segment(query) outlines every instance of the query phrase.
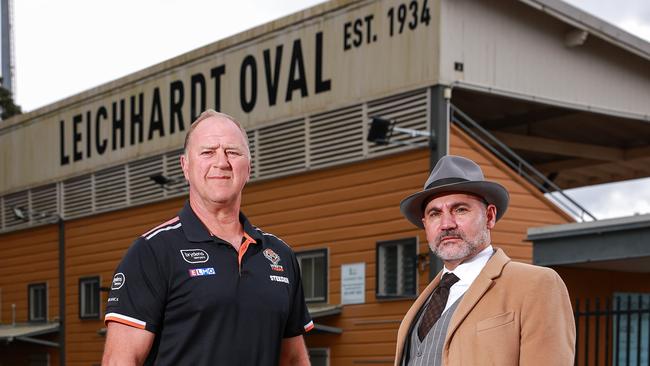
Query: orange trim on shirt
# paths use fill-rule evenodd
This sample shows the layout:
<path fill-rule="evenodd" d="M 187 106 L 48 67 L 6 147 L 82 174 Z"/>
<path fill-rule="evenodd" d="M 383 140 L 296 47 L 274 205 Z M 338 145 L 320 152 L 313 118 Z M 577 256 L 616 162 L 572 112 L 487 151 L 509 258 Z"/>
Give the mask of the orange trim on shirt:
<path fill-rule="evenodd" d="M 240 269 L 241 271 L 241 265 L 242 259 L 247 250 L 249 245 L 251 244 L 255 244 L 257 242 L 245 232 L 243 236 L 245 240 L 244 241 L 240 246 L 238 254 L 238 261 Z"/>
<path fill-rule="evenodd" d="M 140 329 L 145 329 L 145 326 L 143 325 L 120 318 L 111 316 L 106 316 L 104 321 L 105 323 L 106 324 L 111 321 L 123 324 Z"/>
<path fill-rule="evenodd" d="M 143 237 L 145 237 L 156 230 L 165 226 L 173 223 L 179 220 L 179 217 L 177 216 L 159 225 L 152 229 L 141 235 Z"/>

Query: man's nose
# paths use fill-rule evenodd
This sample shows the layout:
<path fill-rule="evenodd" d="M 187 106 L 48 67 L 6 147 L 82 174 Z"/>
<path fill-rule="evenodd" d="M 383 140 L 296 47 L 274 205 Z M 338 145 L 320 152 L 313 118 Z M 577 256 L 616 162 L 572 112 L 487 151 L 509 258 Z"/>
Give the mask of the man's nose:
<path fill-rule="evenodd" d="M 442 213 L 440 219 L 440 228 L 444 230 L 456 227 L 456 223 L 455 218 L 452 214 L 448 213 Z"/>
<path fill-rule="evenodd" d="M 215 156 L 215 161 L 214 159 L 213 166 L 214 166 L 221 169 L 226 169 L 230 167 L 228 157 L 224 149 L 217 149 Z"/>

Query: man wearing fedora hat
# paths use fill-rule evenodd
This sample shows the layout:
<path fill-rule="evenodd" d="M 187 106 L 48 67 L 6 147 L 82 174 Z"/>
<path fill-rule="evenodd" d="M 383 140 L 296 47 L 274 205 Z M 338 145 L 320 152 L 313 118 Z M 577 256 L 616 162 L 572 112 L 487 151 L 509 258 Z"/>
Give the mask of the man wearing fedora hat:
<path fill-rule="evenodd" d="M 444 267 L 416 300 L 403 319 L 398 332 L 395 365 L 466 365 L 470 366 L 485 365 L 572 365 L 574 361 L 575 337 L 575 325 L 567 290 L 562 280 L 552 269 L 514 262 L 500 249 L 492 247 L 490 234 L 496 223 L 505 214 L 510 196 L 503 186 L 495 182 L 486 181 L 480 168 L 475 162 L 460 156 L 446 156 L 438 161 L 422 190 L 405 198 L 400 205 L 401 212 L 411 223 L 425 230 L 430 249 L 443 261 Z"/>

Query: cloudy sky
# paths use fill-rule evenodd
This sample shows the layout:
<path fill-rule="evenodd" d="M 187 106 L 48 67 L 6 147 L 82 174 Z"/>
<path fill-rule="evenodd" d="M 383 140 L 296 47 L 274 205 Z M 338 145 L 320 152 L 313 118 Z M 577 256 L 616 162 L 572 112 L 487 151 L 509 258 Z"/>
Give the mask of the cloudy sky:
<path fill-rule="evenodd" d="M 32 110 L 144 68 L 215 41 L 321 2 L 317 0 L 239 0 L 235 1 L 193 0 L 122 0 L 100 1 L 74 0 L 14 0 L 14 29 L 16 74 L 15 79 L 16 101 L 26 111 Z M 569 191 L 570 195 L 595 213 L 598 218 L 603 218 L 650 212 L 650 179 Z M 650 42 L 650 0 L 570 0 L 569 2 Z"/>

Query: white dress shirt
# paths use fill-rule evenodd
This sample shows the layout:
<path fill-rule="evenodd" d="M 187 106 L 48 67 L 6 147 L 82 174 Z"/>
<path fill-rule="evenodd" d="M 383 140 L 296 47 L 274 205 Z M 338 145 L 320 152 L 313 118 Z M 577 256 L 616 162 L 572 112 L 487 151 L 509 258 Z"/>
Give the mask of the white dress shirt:
<path fill-rule="evenodd" d="M 446 267 L 443 270 L 443 275 L 451 272 L 459 278 L 459 281 L 452 285 L 444 311 L 445 311 L 464 294 L 479 274 L 493 254 L 494 250 L 490 244 L 485 249 L 472 258 L 458 265 L 453 271 L 449 271 Z"/>

